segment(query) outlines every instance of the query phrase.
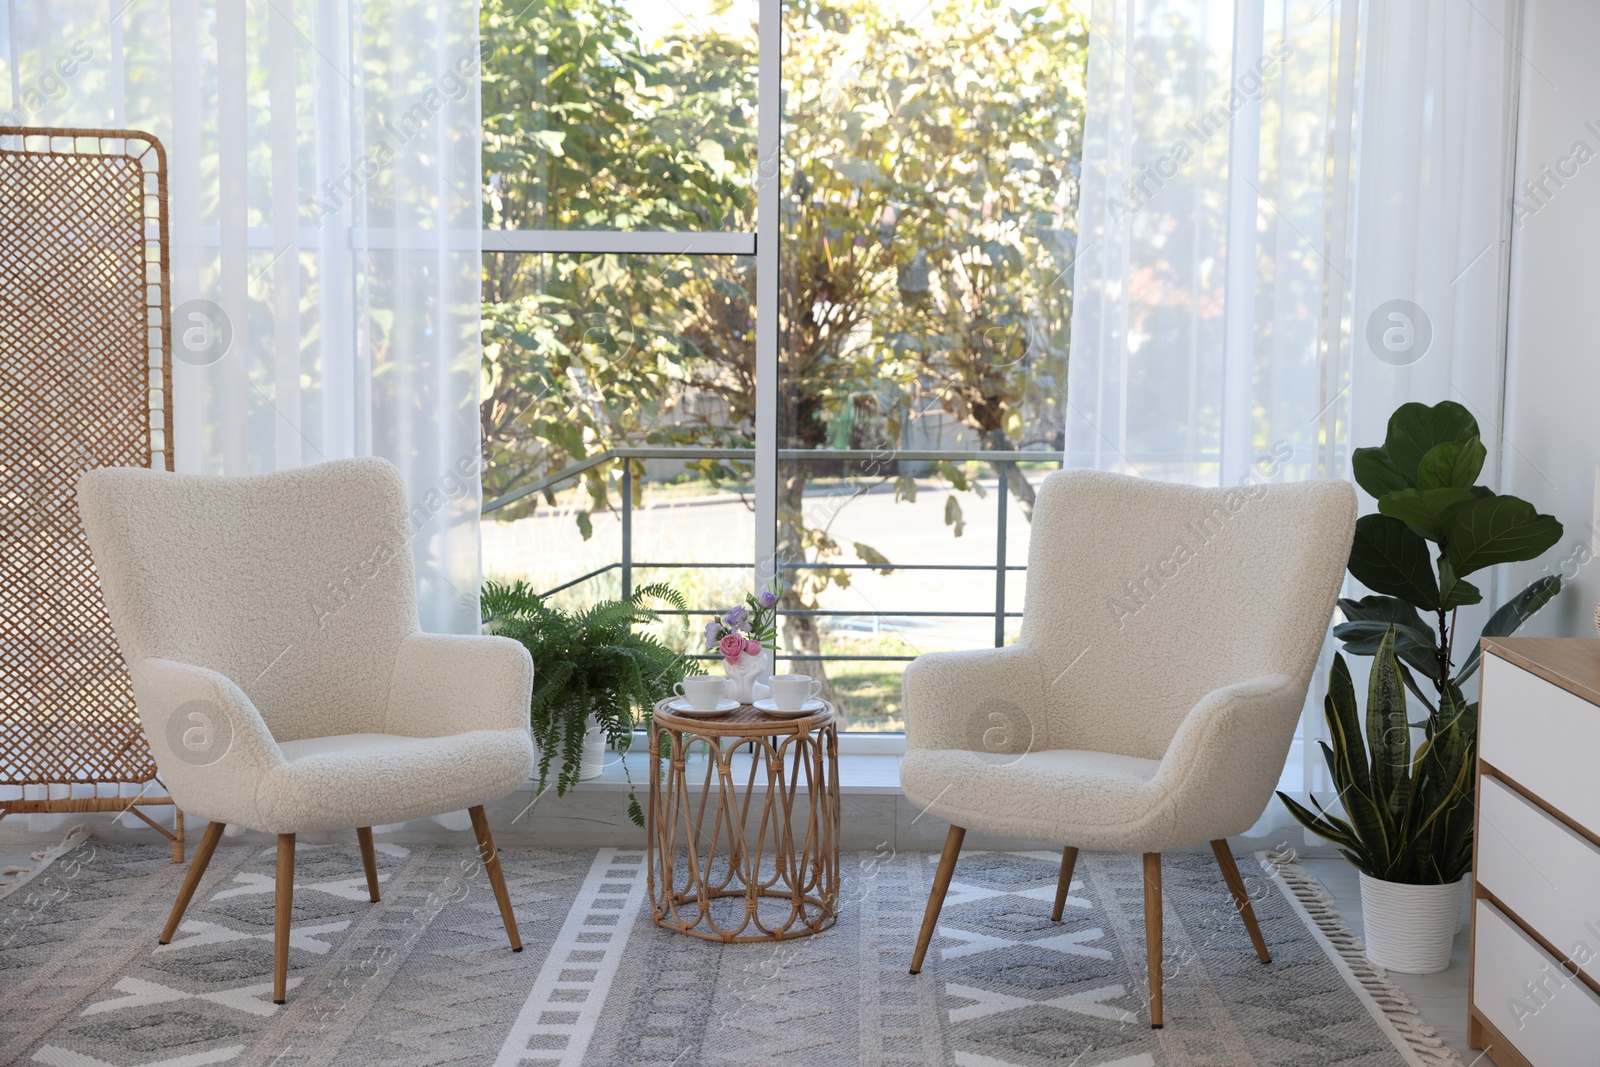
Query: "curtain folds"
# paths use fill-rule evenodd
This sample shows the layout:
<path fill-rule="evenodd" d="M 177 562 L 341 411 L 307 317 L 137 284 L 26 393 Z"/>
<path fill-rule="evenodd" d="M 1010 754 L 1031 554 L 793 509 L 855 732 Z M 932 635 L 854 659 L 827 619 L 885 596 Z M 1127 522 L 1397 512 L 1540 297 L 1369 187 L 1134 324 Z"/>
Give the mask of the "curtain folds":
<path fill-rule="evenodd" d="M 1350 448 L 1381 442 L 1388 416 L 1401 402 L 1453 399 L 1472 408 L 1488 436 L 1497 436 L 1503 373 L 1506 250 L 1517 58 L 1515 0 L 1460 6 L 1441 0 L 1094 0 L 1068 394 L 1067 463 L 1198 484 L 1346 476 Z M 1328 784 L 1313 741 L 1323 735 L 1318 678 L 1282 785 L 1295 793 Z"/>
<path fill-rule="evenodd" d="M 0 8 L 0 100 L 9 100 L 8 124 L 137 128 L 160 137 L 168 151 L 174 310 L 175 444 L 179 471 L 244 475 L 356 455 L 380 454 L 400 466 L 410 491 L 422 626 L 436 632 L 477 632 L 478 623 L 480 175 L 477 4 L 472 0 L 165 0 L 157 4 L 106 0 L 15 0 Z"/>

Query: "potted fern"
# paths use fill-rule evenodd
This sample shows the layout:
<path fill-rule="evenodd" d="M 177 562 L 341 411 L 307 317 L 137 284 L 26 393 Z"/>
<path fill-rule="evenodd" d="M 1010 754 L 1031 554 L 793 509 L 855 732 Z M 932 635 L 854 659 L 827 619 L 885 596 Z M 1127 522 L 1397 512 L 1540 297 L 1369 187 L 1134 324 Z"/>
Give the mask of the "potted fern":
<path fill-rule="evenodd" d="M 517 640 L 529 650 L 536 671 L 530 709 L 531 732 L 538 749 L 537 775 L 541 795 L 555 761 L 557 795 L 563 795 L 581 780 L 599 776 L 605 743 L 625 753 L 637 728 L 647 728 L 652 705 L 670 694 L 686 674 L 703 673 L 696 663 L 640 629 L 661 619 L 648 602 L 660 601 L 685 612 L 683 597 L 666 583 L 643 586 L 625 599 L 604 601 L 572 614 L 552 607 L 524 581 L 509 584 L 487 582 L 481 600 L 487 631 Z M 628 815 L 640 827 L 645 820 L 629 777 Z"/>
<path fill-rule="evenodd" d="M 1347 663 L 1336 655 L 1324 708 L 1332 741 L 1321 743 L 1343 815 L 1310 798 L 1314 811 L 1279 793 L 1292 815 L 1309 830 L 1335 843 L 1360 872 L 1368 957 L 1375 963 L 1403 972 L 1428 973 L 1447 967 L 1472 853 L 1477 702 L 1467 698 L 1464 687 L 1480 667 L 1479 641 L 1458 641 L 1457 611 L 1482 600 L 1481 590 L 1466 576 L 1498 564 L 1535 559 L 1560 540 L 1562 525 L 1527 502 L 1475 484 L 1487 456 L 1475 420 L 1463 406 L 1449 401 L 1432 406 L 1406 403 L 1391 416 L 1384 446 L 1355 449 L 1351 460 L 1355 481 L 1377 500 L 1378 512 L 1358 519 L 1348 569 L 1374 595 L 1338 601 L 1344 621 L 1332 631 L 1349 654 L 1374 656 L 1363 722 Z M 1547 574 L 1528 585 L 1489 616 L 1481 637 L 1508 636 L 1560 591 L 1560 577 Z M 1427 713 L 1415 723 L 1408 714 L 1408 691 Z"/>

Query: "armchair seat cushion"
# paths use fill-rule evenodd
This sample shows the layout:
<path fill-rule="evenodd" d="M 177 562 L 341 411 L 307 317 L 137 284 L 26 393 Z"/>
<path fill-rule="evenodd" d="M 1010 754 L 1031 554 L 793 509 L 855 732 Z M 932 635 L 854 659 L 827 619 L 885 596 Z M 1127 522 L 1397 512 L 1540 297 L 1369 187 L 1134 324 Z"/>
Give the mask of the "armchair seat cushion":
<path fill-rule="evenodd" d="M 910 749 L 901 765 L 901 784 L 909 801 L 933 816 L 959 826 L 993 834 L 1094 850 L 1157 851 L 1172 845 L 1193 843 L 1172 839 L 1180 828 L 1166 787 L 1154 781 L 1161 761 L 1108 753 L 1067 749 L 1039 750 L 1016 754 L 949 749 Z"/>
<path fill-rule="evenodd" d="M 526 729 L 476 730 L 442 737 L 423 738 L 373 733 L 342 734 L 279 743 L 287 765 L 270 770 L 260 783 L 256 800 L 269 833 L 296 833 L 393 823 L 476 806 L 515 791 L 529 776 L 533 767 L 533 751 Z"/>

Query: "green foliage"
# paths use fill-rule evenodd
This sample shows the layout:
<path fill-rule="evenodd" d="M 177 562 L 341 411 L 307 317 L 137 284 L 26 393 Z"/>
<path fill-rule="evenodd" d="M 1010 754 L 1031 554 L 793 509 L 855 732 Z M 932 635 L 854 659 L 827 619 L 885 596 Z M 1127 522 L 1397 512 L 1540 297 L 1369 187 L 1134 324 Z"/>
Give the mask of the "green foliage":
<path fill-rule="evenodd" d="M 784 610 L 817 609 L 826 591 L 850 584 L 842 559 L 888 560 L 877 548 L 834 538 L 830 519 L 855 496 L 896 477 L 896 499 L 915 499 L 915 482 L 892 458 L 914 416 L 945 410 L 988 450 L 1059 443 L 1070 319 L 1088 24 L 1071 3 L 942 0 L 914 22 L 876 0 L 795 0 L 784 5 L 784 110 L 780 217 L 784 261 L 777 309 L 782 365 L 778 426 L 782 447 L 881 450 L 886 459 L 846 471 L 860 489 L 808 514 L 807 482 L 839 473 L 807 460 L 779 463 L 779 561 L 810 564 L 785 575 Z M 668 33 L 662 42 L 644 41 L 619 0 L 483 0 L 486 226 L 755 231 L 756 43 L 725 6 Z M 755 412 L 755 270 L 753 257 L 534 255 L 485 255 L 482 407 L 487 497 L 616 445 L 753 446 Z M 575 520 L 587 539 L 593 511 L 614 507 L 619 465 L 591 470 Z M 785 645 L 800 655 L 819 651 L 815 618 L 793 612 L 785 617 Z M 692 464 L 713 486 L 750 480 L 747 463 L 707 460 Z M 1016 475 L 1008 482 L 1029 515 L 1033 490 Z M 958 503 L 944 517 L 953 536 L 965 529 Z M 538 503 L 532 496 L 500 513 L 513 520 Z"/>
<path fill-rule="evenodd" d="M 1475 419 L 1462 405 L 1447 401 L 1433 406 L 1404 404 L 1390 417 L 1384 446 L 1356 449 L 1351 460 L 1355 480 L 1378 501 L 1379 513 L 1358 519 L 1348 571 L 1377 595 L 1338 601 L 1345 621 L 1333 628 L 1346 653 L 1374 656 L 1364 747 L 1357 723 L 1355 696 L 1343 658 L 1337 657 L 1325 706 L 1333 743 L 1323 745 L 1348 820 L 1337 819 L 1318 804 L 1315 814 L 1280 793 L 1291 812 L 1305 827 L 1339 844 L 1346 857 L 1374 878 L 1422 884 L 1455 881 L 1470 864 L 1472 822 L 1471 767 L 1476 757 L 1477 702 L 1467 700 L 1462 688 L 1480 666 L 1477 640 L 1457 670 L 1454 655 L 1457 608 L 1482 601 L 1481 591 L 1464 576 L 1496 564 L 1533 560 L 1560 540 L 1562 524 L 1518 498 L 1498 495 L 1475 483 L 1487 456 Z M 1560 576 L 1548 575 L 1535 580 L 1492 614 L 1480 637 L 1508 636 L 1560 591 Z M 1406 689 L 1427 706 L 1423 744 L 1409 757 L 1410 731 L 1405 714 Z M 1431 683 L 1431 695 L 1417 681 L 1419 675 Z"/>
<path fill-rule="evenodd" d="M 1475 419 L 1462 405 L 1447 401 L 1431 407 L 1414 402 L 1400 407 L 1391 415 L 1384 446 L 1355 449 L 1352 466 L 1356 482 L 1378 501 L 1379 514 L 1359 518 L 1349 563 L 1350 574 L 1379 595 L 1338 602 L 1346 621 L 1333 629 L 1350 653 L 1371 655 L 1384 628 L 1396 626 L 1397 652 L 1408 687 L 1437 714 L 1432 701 L 1416 686 L 1413 670 L 1429 678 L 1435 690 L 1475 719 L 1476 705 L 1467 701 L 1459 688 L 1477 668 L 1477 642 L 1456 674 L 1453 659 L 1455 609 L 1482 601 L 1481 591 L 1464 576 L 1495 564 L 1532 560 L 1554 545 L 1563 533 L 1560 522 L 1517 497 L 1496 495 L 1487 487 L 1474 484 L 1487 455 Z M 1538 578 L 1494 614 L 1481 636 L 1507 636 L 1560 591 L 1559 575 Z M 1436 625 L 1425 623 L 1420 612 L 1434 613 Z"/>
<path fill-rule="evenodd" d="M 1282 792 L 1278 794 L 1295 818 L 1312 831 L 1334 842 L 1353 865 L 1373 878 L 1409 884 L 1449 884 L 1464 876 L 1471 864 L 1472 771 L 1475 760 L 1475 719 L 1446 694 L 1440 714 L 1427 719 L 1424 738 L 1413 754 L 1402 668 L 1395 651 L 1397 633 L 1392 626 L 1379 641 L 1370 676 L 1364 732 L 1351 676 L 1343 656 L 1336 655 L 1324 707 L 1332 742 L 1320 743 L 1345 816 L 1334 815 L 1312 795 L 1312 811 Z"/>
<path fill-rule="evenodd" d="M 670 694 L 686 674 L 704 673 L 694 661 L 675 652 L 655 636 L 638 630 L 662 618 L 647 603 L 657 599 L 683 611 L 686 605 L 678 592 L 664 583 L 642 587 L 625 599 L 605 601 L 571 614 L 549 606 L 526 582 L 487 582 L 481 600 L 487 631 L 519 641 L 529 650 L 536 671 L 530 709 L 531 730 L 539 749 L 539 791 L 544 791 L 552 759 L 558 754 L 563 761 L 556 785 L 560 796 L 578 782 L 583 738 L 592 720 L 620 754 L 626 752 L 636 728 L 647 729 L 653 704 Z M 629 815 L 642 827 L 643 814 L 630 788 Z"/>

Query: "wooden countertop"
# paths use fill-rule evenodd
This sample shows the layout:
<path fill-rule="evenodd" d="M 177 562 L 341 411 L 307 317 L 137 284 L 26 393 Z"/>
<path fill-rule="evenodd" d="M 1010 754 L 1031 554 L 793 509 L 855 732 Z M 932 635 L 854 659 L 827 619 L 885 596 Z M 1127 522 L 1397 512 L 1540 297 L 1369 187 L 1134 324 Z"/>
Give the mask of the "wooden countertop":
<path fill-rule="evenodd" d="M 1482 638 L 1481 645 L 1483 653 L 1497 656 L 1593 704 L 1600 706 L 1600 639 L 1590 638 Z"/>

